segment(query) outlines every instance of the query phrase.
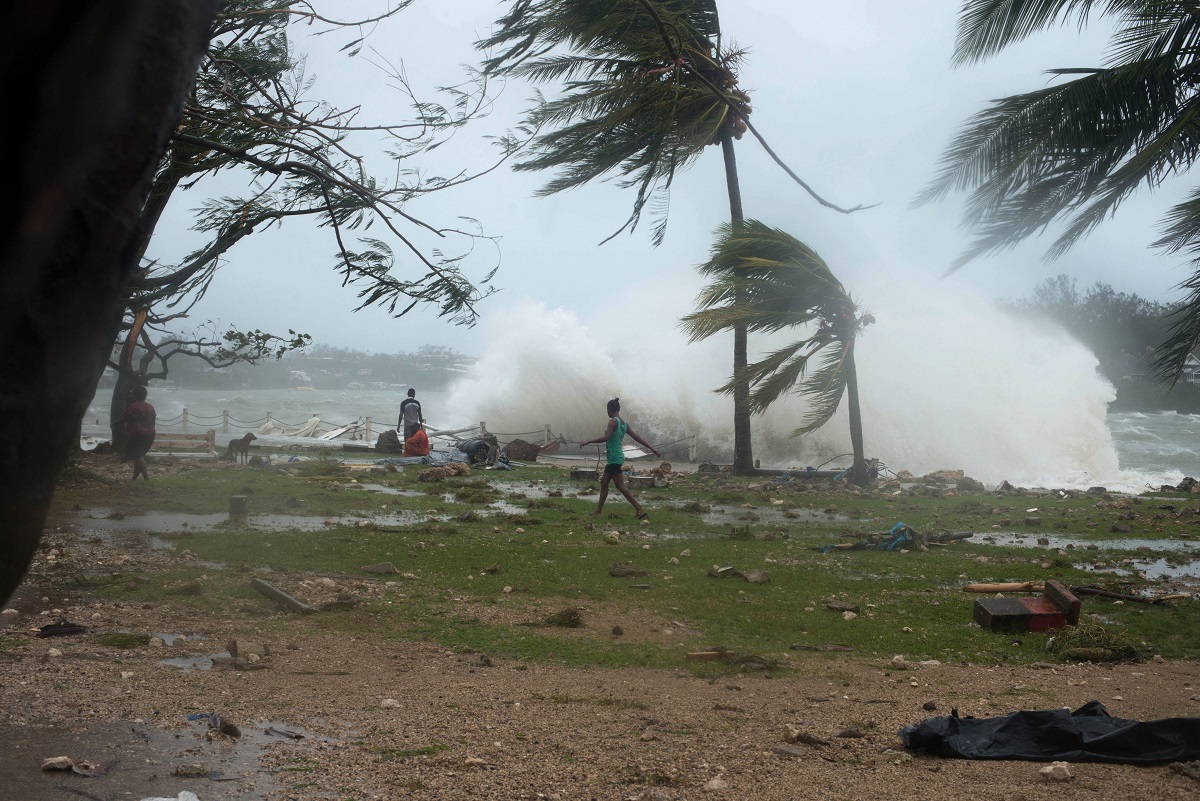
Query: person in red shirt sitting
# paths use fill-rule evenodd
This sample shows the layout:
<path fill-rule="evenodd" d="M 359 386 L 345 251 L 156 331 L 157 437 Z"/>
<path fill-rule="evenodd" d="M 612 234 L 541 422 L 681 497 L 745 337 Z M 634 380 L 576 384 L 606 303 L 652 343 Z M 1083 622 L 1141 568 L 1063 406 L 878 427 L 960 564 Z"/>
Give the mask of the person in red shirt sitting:
<path fill-rule="evenodd" d="M 154 407 L 146 401 L 147 391 L 145 386 L 133 386 L 129 393 L 130 401 L 120 419 L 114 421 L 114 425 L 124 422 L 127 428 L 125 450 L 121 458 L 121 462 L 133 461 L 133 481 L 140 475 L 146 480 L 149 478 L 146 465 L 145 457 L 155 438 L 155 429 L 156 413 Z"/>

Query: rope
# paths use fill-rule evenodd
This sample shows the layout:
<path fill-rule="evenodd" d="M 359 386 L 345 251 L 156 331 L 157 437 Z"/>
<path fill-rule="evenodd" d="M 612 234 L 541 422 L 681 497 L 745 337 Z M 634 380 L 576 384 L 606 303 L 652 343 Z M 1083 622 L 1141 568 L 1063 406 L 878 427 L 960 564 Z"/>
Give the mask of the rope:
<path fill-rule="evenodd" d="M 516 433 L 500 433 L 488 431 L 488 434 L 497 437 L 515 437 L 536 435 L 546 433 L 544 428 L 536 431 Z"/>
<path fill-rule="evenodd" d="M 268 415 L 253 421 L 245 421 L 239 420 L 233 417 L 229 417 L 230 422 L 244 426 L 254 426 L 263 423 L 271 417 Z"/>

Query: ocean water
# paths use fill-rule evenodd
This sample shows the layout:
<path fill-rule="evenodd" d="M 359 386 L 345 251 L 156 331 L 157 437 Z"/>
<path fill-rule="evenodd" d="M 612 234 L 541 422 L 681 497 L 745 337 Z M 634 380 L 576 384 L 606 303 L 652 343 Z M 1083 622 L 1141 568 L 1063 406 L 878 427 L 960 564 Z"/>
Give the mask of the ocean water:
<path fill-rule="evenodd" d="M 1104 415 L 1101 427 L 1077 425 L 1073 429 L 1075 436 L 1092 435 L 1094 442 L 1073 444 L 1073 453 L 1056 455 L 1039 442 L 1027 442 L 1025 453 L 1042 454 L 1032 471 L 1022 472 L 1010 463 L 1003 475 L 989 469 L 990 459 L 969 460 L 953 447 L 941 455 L 927 448 L 919 465 L 906 461 L 902 453 L 880 456 L 890 469 L 919 473 L 942 468 L 961 469 L 991 484 L 1003 479 L 1027 486 L 1088 486 L 1099 484 L 1129 492 L 1178 482 L 1184 476 L 1200 477 L 1200 416 L 1166 413 L 1120 413 Z M 297 428 L 317 414 L 327 429 L 371 418 L 375 433 L 395 424 L 403 394 L 389 391 L 278 390 L 232 391 L 228 390 L 152 389 L 150 397 L 164 429 L 180 430 L 179 418 L 186 407 L 192 432 L 215 428 L 221 434 L 225 411 L 229 414 L 231 434 L 258 428 L 270 413 L 275 424 Z M 550 409 L 543 400 L 527 410 L 517 396 L 511 406 L 501 406 L 489 397 L 486 404 L 466 403 L 477 384 L 469 382 L 446 391 L 418 393 L 427 419 L 434 428 L 453 429 L 486 423 L 488 430 L 503 436 L 540 440 L 545 426 L 572 442 L 600 435 L 606 422 L 603 403 L 587 397 Z M 706 428 L 697 416 L 688 421 L 696 425 L 690 430 L 677 418 L 660 427 L 659 417 L 631 410 L 630 418 L 645 438 L 661 447 L 685 435 L 685 442 L 673 444 L 678 461 L 695 436 L 700 460 L 729 461 L 727 432 Z M 814 466 L 840 453 L 814 438 L 785 438 L 791 453 L 774 459 L 764 458 L 764 466 Z M 778 453 L 781 449 L 760 419 L 755 432 L 759 453 Z M 1021 420 L 1012 419 L 1002 450 L 1010 454 L 1024 434 Z M 89 429 L 106 416 L 108 397 L 102 392 L 89 409 Z M 922 421 L 923 427 L 972 428 L 969 410 L 964 410 L 961 420 Z M 1077 453 L 1098 453 L 1096 464 L 1112 466 L 1107 472 L 1079 470 Z M 872 429 L 878 423 L 868 416 L 864 423 L 869 453 L 880 453 L 870 446 L 885 440 Z M 849 463 L 844 457 L 836 465 Z"/>

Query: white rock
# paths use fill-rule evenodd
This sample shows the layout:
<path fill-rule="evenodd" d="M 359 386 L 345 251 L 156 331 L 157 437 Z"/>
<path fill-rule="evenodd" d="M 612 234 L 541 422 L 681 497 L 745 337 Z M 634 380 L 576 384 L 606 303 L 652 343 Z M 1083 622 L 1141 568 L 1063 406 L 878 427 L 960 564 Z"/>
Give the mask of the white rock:
<path fill-rule="evenodd" d="M 471 766 L 478 766 L 486 764 L 486 760 L 478 757 L 471 756 L 464 759 L 464 764 Z"/>
<path fill-rule="evenodd" d="M 679 559 L 676 557 L 671 557 L 668 561 L 668 563 L 672 565 L 676 565 L 680 564 Z"/>
<path fill-rule="evenodd" d="M 845 611 L 843 614 L 843 619 L 847 621 L 851 621 L 855 619 L 858 615 L 854 612 L 850 611 Z"/>
<path fill-rule="evenodd" d="M 709 781 L 705 784 L 703 789 L 707 792 L 725 792 L 728 788 L 728 783 L 721 778 L 717 777 Z"/>
<path fill-rule="evenodd" d="M 910 664 L 903 655 L 895 655 L 891 660 L 891 667 L 902 670 L 910 668 Z"/>
<path fill-rule="evenodd" d="M 506 594 L 510 594 L 513 590 L 514 589 L 510 586 L 505 586 L 502 591 L 502 592 Z"/>
<path fill-rule="evenodd" d="M 650 550 L 651 548 L 652 547 L 648 544 L 646 544 L 642 546 L 643 551 L 644 550 Z"/>
<path fill-rule="evenodd" d="M 680 554 L 681 557 L 690 557 L 691 553 L 690 549 L 684 549 Z"/>
<path fill-rule="evenodd" d="M 1045 781 L 1050 781 L 1061 782 L 1071 780 L 1073 776 L 1070 770 L 1067 762 L 1060 761 L 1056 761 L 1047 766 L 1041 768 L 1039 772 Z"/>
<path fill-rule="evenodd" d="M 6 608 L 0 612 L 0 616 L 17 616 L 20 614 L 18 610 L 13 608 Z"/>
<path fill-rule="evenodd" d="M 43 760 L 42 767 L 42 771 L 57 770 L 70 770 L 73 765 L 73 760 L 68 756 L 56 756 L 58 757 L 47 758 Z"/>
<path fill-rule="evenodd" d="M 165 641 L 160 637 L 151 637 L 147 645 L 152 648 L 161 648 L 165 647 Z"/>
<path fill-rule="evenodd" d="M 395 699 L 388 698 L 381 701 L 379 706 L 382 708 L 398 708 L 401 706 L 400 702 Z"/>
<path fill-rule="evenodd" d="M 121 671 L 121 678 L 124 680 L 130 679 L 135 675 L 133 671 Z"/>
<path fill-rule="evenodd" d="M 923 667 L 936 667 L 941 665 L 940 660 L 922 660 L 918 663 Z"/>
<path fill-rule="evenodd" d="M 48 651 L 48 656 L 52 658 L 58 658 L 62 657 L 63 653 L 60 649 L 56 648 L 50 648 Z"/>
<path fill-rule="evenodd" d="M 908 626 L 904 626 L 902 629 L 903 634 L 904 633 L 912 633 L 912 628 Z"/>

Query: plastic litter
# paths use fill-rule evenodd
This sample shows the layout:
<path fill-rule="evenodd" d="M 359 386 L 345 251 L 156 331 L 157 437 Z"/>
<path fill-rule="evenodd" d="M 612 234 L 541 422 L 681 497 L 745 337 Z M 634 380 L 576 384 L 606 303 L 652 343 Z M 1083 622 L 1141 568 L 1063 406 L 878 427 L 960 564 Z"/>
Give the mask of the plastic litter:
<path fill-rule="evenodd" d="M 1091 701 L 1073 712 L 1063 709 L 1018 712 L 995 718 L 959 718 L 955 709 L 950 716 L 934 717 L 901 729 L 900 735 L 906 748 L 922 748 L 933 755 L 971 759 L 1016 759 L 1040 761 L 1097 762 L 1147 765 L 1190 761 L 1200 757 L 1200 717 L 1175 717 L 1142 722 L 1111 717 L 1101 702 Z"/>

